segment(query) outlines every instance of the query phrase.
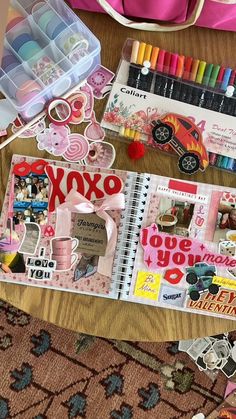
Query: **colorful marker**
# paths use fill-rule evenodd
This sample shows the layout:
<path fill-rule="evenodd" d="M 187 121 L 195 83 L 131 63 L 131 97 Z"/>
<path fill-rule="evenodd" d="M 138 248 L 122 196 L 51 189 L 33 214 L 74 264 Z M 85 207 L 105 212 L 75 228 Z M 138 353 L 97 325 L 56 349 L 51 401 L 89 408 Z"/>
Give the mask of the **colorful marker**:
<path fill-rule="evenodd" d="M 181 82 L 184 70 L 184 66 L 185 56 L 183 55 L 179 55 L 178 58 L 176 71 L 175 78 L 176 76 L 176 81 L 174 81 L 173 90 L 171 97 L 176 100 L 179 100 L 180 96 L 181 87 L 182 83 Z"/>
<path fill-rule="evenodd" d="M 156 75 L 155 81 L 154 92 L 155 94 L 160 95 L 160 92 L 164 83 L 164 79 L 162 74 L 159 73 L 163 73 L 164 60 L 166 51 L 164 50 L 160 50 L 159 53 L 157 61 L 157 65 L 156 70 L 158 72 Z"/>
<path fill-rule="evenodd" d="M 140 70 L 137 66 L 137 60 L 140 44 L 140 42 L 136 40 L 134 40 L 132 46 L 132 48 L 130 60 L 129 73 L 128 78 L 127 85 L 131 87 L 135 87 L 136 85 L 136 81 L 139 77 Z"/>

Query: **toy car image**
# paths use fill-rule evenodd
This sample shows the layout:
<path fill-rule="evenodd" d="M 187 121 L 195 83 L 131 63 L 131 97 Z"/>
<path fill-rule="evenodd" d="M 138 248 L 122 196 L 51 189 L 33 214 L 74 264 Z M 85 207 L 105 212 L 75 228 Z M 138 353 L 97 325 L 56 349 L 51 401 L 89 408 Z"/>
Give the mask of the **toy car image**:
<path fill-rule="evenodd" d="M 190 119 L 181 115 L 173 113 L 167 113 L 155 121 L 152 121 L 152 136 L 155 142 L 159 145 L 169 144 L 178 155 L 180 156 L 178 165 L 181 171 L 188 174 L 191 174 L 195 172 L 199 169 L 203 171 L 205 170 L 209 163 L 207 150 L 203 144 L 201 131 L 199 129 Z"/>
<path fill-rule="evenodd" d="M 192 267 L 190 267 L 186 268 L 187 275 L 186 276 L 186 281 L 190 284 L 194 284 L 197 282 L 199 277 L 204 276 L 208 276 L 212 277 L 212 276 L 216 275 L 215 265 L 209 265 L 203 262 L 198 262 Z"/>
<path fill-rule="evenodd" d="M 200 298 L 200 292 L 203 291 L 208 290 L 211 294 L 216 295 L 218 292 L 220 287 L 216 284 L 212 284 L 212 282 L 213 276 L 202 276 L 198 278 L 196 284 L 190 286 L 188 291 L 190 296 L 191 300 L 196 301 Z"/>

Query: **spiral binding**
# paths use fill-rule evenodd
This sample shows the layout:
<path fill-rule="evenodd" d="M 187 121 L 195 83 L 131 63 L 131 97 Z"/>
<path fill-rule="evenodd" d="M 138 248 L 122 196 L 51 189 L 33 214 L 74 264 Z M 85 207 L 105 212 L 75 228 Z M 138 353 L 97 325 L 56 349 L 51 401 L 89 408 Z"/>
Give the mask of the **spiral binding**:
<path fill-rule="evenodd" d="M 117 250 L 114 259 L 112 274 L 112 287 L 114 287 L 118 294 L 118 298 L 124 298 L 128 295 L 134 266 L 135 258 L 139 241 L 139 236 L 143 218 L 144 210 L 146 203 L 147 193 L 149 188 L 150 176 L 147 174 L 133 173 L 129 173 L 125 185 L 125 208 L 122 212 L 117 241 Z"/>

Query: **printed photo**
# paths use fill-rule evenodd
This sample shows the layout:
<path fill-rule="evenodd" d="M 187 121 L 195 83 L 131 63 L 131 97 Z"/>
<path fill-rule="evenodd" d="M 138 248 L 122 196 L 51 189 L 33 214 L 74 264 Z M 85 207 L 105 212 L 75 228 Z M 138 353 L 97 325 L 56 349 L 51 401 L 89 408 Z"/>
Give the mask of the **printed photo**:
<path fill-rule="evenodd" d="M 194 204 L 184 201 L 180 201 L 166 197 L 161 197 L 159 204 L 158 213 L 156 220 L 158 227 L 160 232 L 166 232 L 164 233 L 174 234 L 187 237 L 190 235 L 191 224 L 194 211 Z"/>
<path fill-rule="evenodd" d="M 26 176 L 28 177 L 23 177 L 15 175 L 14 178 L 14 201 L 45 201 L 45 203 L 48 199 L 48 179 L 46 175 L 38 175 L 30 174 Z"/>
<path fill-rule="evenodd" d="M 41 175 L 37 175 L 33 173 L 28 174 L 26 177 L 14 175 L 14 194 L 13 213 L 13 217 L 14 225 L 24 224 L 25 222 L 30 223 L 30 222 L 40 224 L 38 225 L 43 225 L 47 224 L 48 218 L 48 191 L 49 187 L 48 180 L 47 176 L 45 174 Z"/>
<path fill-rule="evenodd" d="M 25 264 L 24 260 L 23 255 L 18 252 L 21 243 L 17 233 L 14 231 L 13 226 L 8 223 L 6 230 L 1 234 L 0 239 L 0 272 L 3 272 L 7 274 L 16 273 L 25 273 Z"/>
<path fill-rule="evenodd" d="M 214 237 L 214 242 L 219 242 L 226 241 L 235 242 L 236 246 L 236 195 L 230 195 L 225 193 L 219 203 L 218 209 L 218 213 Z"/>

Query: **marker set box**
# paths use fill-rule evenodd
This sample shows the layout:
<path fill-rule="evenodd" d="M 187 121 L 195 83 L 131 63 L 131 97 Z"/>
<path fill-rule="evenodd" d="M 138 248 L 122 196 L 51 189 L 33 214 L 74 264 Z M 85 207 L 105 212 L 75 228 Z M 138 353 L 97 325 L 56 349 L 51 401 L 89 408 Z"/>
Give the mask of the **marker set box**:
<path fill-rule="evenodd" d="M 59 97 L 84 80 L 100 62 L 100 42 L 69 7 L 61 0 L 46 0 L 42 1 L 28 0 L 12 0 L 9 10 L 5 38 L 3 55 L 0 72 L 0 90 L 25 121 L 29 121 L 41 112 L 49 100 L 55 97 Z"/>
<path fill-rule="evenodd" d="M 198 133 L 193 129 L 196 125 L 202 138 L 202 143 L 208 152 L 210 165 L 218 168 L 236 172 L 236 132 L 235 127 L 236 103 L 234 91 L 235 71 L 188 57 L 170 53 L 160 49 L 128 38 L 124 45 L 121 59 L 114 84 L 104 114 L 102 124 L 109 134 L 131 141 L 141 141 L 148 145 L 168 152 L 180 154 L 178 148 L 181 143 L 185 142 L 185 151 L 189 150 L 190 145 L 198 153 L 201 146 Z M 181 128 L 182 138 L 177 138 L 174 147 L 166 143 L 158 144 L 153 137 L 153 126 L 162 116 L 169 113 L 170 123 L 179 124 Z M 139 45 L 139 53 L 142 43 L 146 46 L 140 61 L 132 63 L 133 47 L 136 41 Z M 182 115 L 190 121 L 185 120 L 174 122 L 174 114 Z"/>

